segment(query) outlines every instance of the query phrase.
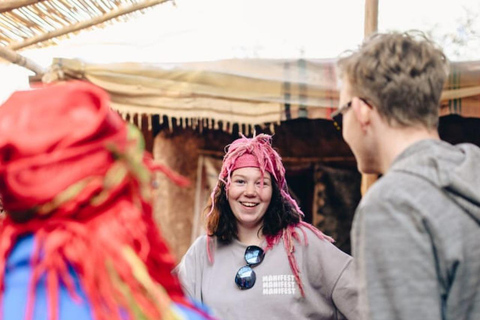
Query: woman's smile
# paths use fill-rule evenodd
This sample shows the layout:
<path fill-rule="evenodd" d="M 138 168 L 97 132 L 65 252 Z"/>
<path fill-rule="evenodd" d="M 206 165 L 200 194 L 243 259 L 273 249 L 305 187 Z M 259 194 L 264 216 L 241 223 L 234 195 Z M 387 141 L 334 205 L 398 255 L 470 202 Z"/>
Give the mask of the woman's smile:
<path fill-rule="evenodd" d="M 259 203 L 247 202 L 238 201 L 243 205 L 243 206 L 248 207 L 250 208 L 255 207 L 258 205 L 259 205 Z"/>

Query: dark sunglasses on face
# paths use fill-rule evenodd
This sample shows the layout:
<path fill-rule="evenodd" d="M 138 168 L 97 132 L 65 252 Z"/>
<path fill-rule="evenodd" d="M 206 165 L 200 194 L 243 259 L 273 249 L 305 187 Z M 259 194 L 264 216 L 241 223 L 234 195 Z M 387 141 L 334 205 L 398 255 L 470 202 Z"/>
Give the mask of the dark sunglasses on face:
<path fill-rule="evenodd" d="M 254 286 L 256 279 L 256 275 L 252 268 L 253 267 L 258 265 L 263 261 L 265 253 L 263 249 L 257 246 L 248 246 L 245 251 L 244 258 L 247 264 L 247 265 L 240 268 L 237 273 L 235 277 L 235 282 L 239 288 L 243 290 L 252 288 Z"/>
<path fill-rule="evenodd" d="M 331 117 L 334 122 L 334 126 L 340 131 L 342 130 L 343 119 L 343 115 L 352 105 L 352 101 L 350 101 L 340 107 L 334 112 L 331 115 Z M 369 103 L 367 99 L 362 98 L 358 98 L 364 103 L 371 108 L 372 108 L 370 103 Z"/>
<path fill-rule="evenodd" d="M 337 130 L 341 131 L 342 127 L 343 119 L 343 113 L 347 111 L 352 105 L 352 101 L 349 101 L 349 102 L 343 105 L 334 112 L 331 115 L 332 118 L 334 122 L 334 126 L 338 129 Z"/>

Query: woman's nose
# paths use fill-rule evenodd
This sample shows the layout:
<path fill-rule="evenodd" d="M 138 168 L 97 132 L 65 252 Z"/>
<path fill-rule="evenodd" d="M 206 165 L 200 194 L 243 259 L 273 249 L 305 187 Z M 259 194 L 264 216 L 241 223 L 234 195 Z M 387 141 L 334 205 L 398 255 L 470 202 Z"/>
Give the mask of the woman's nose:
<path fill-rule="evenodd" d="M 256 189 L 255 184 L 251 183 L 247 183 L 245 191 L 245 195 L 248 196 L 255 196 L 256 194 Z"/>

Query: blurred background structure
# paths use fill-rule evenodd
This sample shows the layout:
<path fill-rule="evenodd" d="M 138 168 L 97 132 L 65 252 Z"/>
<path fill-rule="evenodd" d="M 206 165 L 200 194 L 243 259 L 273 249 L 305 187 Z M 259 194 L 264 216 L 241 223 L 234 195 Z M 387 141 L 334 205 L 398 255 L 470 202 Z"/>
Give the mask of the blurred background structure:
<path fill-rule="evenodd" d="M 350 150 L 332 124 L 330 114 L 337 106 L 338 98 L 335 60 L 343 52 L 360 44 L 364 36 L 376 31 L 404 31 L 414 29 L 421 30 L 442 46 L 452 62 L 450 76 L 442 97 L 440 134 L 443 139 L 453 142 L 472 142 L 480 146 L 480 26 L 480 2 L 473 0 L 449 2 L 403 0 L 339 0 L 330 2 L 314 0 L 107 0 L 7 0 L 0 2 L 0 75 L 0 101 L 5 100 L 14 90 L 27 88 L 47 82 L 81 79 L 92 82 L 111 93 L 114 110 L 142 129 L 147 147 L 157 159 L 190 178 L 193 186 L 181 190 L 159 176 L 155 216 L 179 259 L 195 237 L 202 232 L 201 212 L 217 175 L 224 147 L 242 133 L 248 135 L 263 132 L 274 134 L 273 143 L 284 159 L 290 189 L 300 203 L 307 220 L 338 240 L 336 244 L 346 252 L 350 251 L 349 231 L 354 210 L 361 197 L 361 185 L 365 188 L 377 178 L 359 175 Z"/>

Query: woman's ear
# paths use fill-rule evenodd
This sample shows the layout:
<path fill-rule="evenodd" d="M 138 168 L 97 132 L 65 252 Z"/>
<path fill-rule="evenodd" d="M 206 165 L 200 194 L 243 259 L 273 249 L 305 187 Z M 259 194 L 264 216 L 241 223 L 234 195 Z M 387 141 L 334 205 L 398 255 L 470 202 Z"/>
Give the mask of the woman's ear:
<path fill-rule="evenodd" d="M 372 114 L 373 109 L 361 99 L 357 98 L 359 97 L 354 97 L 352 100 L 352 108 L 356 118 L 360 124 L 362 129 L 362 131 L 366 131 L 369 125 L 371 124 Z"/>

